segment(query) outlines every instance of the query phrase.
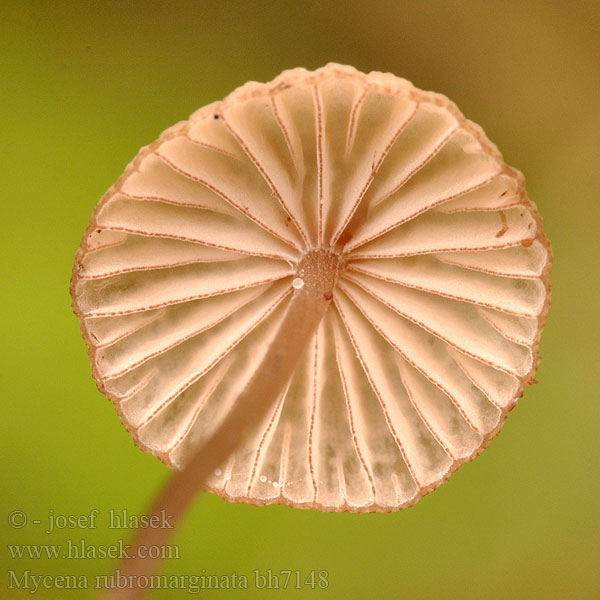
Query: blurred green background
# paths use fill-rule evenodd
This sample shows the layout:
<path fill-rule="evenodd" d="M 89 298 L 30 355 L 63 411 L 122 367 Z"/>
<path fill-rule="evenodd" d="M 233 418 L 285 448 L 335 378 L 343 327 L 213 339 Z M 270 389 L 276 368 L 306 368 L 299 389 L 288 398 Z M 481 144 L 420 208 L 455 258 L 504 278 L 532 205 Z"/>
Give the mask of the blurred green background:
<path fill-rule="evenodd" d="M 93 576 L 112 572 L 112 560 L 12 559 L 7 544 L 59 544 L 84 538 L 89 545 L 111 544 L 128 535 L 107 527 L 108 509 L 142 512 L 170 473 L 159 461 L 135 448 L 112 407 L 96 389 L 68 292 L 73 258 L 95 204 L 141 147 L 155 139 L 162 130 L 249 80 L 268 81 L 284 69 L 299 66 L 313 69 L 333 60 L 362 69 L 388 71 L 448 96 L 498 144 L 507 162 L 525 172 L 530 196 L 538 205 L 555 254 L 552 307 L 542 342 L 538 385 L 529 389 L 490 448 L 413 508 L 390 515 L 323 514 L 277 506 L 265 508 L 231 504 L 209 495 L 198 498 L 175 538 L 182 558 L 166 563 L 165 574 L 247 574 L 250 590 L 204 591 L 205 596 L 244 598 L 280 597 L 284 593 L 300 598 L 597 598 L 599 586 L 599 412 L 598 333 L 600 191 L 600 2 L 476 1 L 167 2 L 33 2 L 5 0 L 0 3 L 1 226 L 2 333 L 0 387 L 4 416 L 0 422 L 2 490 L 0 500 L 2 547 L 0 597 L 29 598 L 32 590 L 8 590 L 10 570 L 16 574 Z M 328 589 L 256 590 L 254 570 L 328 572 Z M 100 511 L 96 529 L 45 533 L 48 515 L 88 515 L 93 508 Z M 38 598 L 92 597 L 94 592 L 38 589 Z M 8 527 L 8 514 L 17 509 L 26 513 L 29 522 L 20 529 Z M 153 598 L 188 597 L 185 590 L 155 592 Z"/>

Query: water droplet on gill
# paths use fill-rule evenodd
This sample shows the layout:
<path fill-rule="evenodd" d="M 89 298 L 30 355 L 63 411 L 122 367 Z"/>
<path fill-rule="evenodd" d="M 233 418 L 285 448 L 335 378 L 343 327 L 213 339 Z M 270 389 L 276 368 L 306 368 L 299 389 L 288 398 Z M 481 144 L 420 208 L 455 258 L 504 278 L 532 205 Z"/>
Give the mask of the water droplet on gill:
<path fill-rule="evenodd" d="M 264 483 L 265 482 L 267 481 L 267 477 L 265 475 L 261 475 L 263 476 L 260 476 L 260 481 Z"/>
<path fill-rule="evenodd" d="M 215 476 L 220 477 L 222 474 L 222 470 L 218 468 L 217 470 L 216 468 L 214 472 Z"/>
<path fill-rule="evenodd" d="M 292 285 L 294 288 L 295 289 L 300 289 L 304 286 L 304 282 L 301 278 L 297 277 L 293 279 Z"/>

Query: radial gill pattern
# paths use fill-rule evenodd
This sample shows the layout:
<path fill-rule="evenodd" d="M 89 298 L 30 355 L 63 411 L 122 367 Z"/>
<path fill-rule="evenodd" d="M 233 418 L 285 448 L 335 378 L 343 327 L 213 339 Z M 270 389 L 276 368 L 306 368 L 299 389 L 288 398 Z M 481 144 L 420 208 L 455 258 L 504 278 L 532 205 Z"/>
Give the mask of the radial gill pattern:
<path fill-rule="evenodd" d="M 330 290 L 325 290 L 326 312 L 308 346 L 297 348 L 300 360 L 267 418 L 258 422 L 238 450 L 207 479 L 205 488 L 228 499 L 259 504 L 275 502 L 322 510 L 391 511 L 410 505 L 445 480 L 461 464 L 476 456 L 499 430 L 537 368 L 539 338 L 549 304 L 550 249 L 534 204 L 527 199 L 522 174 L 505 165 L 496 147 L 443 96 L 415 89 L 409 82 L 388 74 L 364 73 L 334 64 L 313 72 L 295 68 L 267 84 L 250 83 L 171 128 L 138 155 L 98 205 L 76 258 L 72 287 L 74 307 L 89 346 L 94 376 L 139 446 L 179 470 L 195 452 L 213 434 L 263 360 L 294 295 L 302 292 L 306 277 L 319 277 L 318 269 L 305 273 L 306 256 L 322 253 L 337 270 Z"/>

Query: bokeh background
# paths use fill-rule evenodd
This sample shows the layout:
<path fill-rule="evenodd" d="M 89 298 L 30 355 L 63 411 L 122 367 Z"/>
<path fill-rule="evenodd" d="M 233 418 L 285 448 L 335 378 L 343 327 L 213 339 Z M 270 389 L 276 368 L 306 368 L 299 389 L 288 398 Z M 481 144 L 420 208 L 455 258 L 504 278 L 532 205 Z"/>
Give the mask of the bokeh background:
<path fill-rule="evenodd" d="M 265 508 L 231 504 L 209 495 L 198 498 L 175 538 L 182 558 L 166 562 L 164 574 L 248 575 L 250 590 L 203 591 L 204 597 L 261 598 L 290 594 L 294 598 L 448 598 L 527 599 L 598 598 L 599 580 L 599 427 L 598 318 L 600 239 L 600 3 L 550 0 L 412 1 L 384 0 L 297 2 L 40 2 L 4 0 L 0 4 L 0 168 L 2 341 L 0 348 L 1 550 L 0 598 L 28 598 L 32 590 L 9 590 L 10 570 L 17 575 L 86 575 L 110 574 L 115 565 L 110 559 L 80 560 L 12 558 L 7 544 L 64 544 L 70 539 L 98 547 L 129 536 L 106 526 L 109 509 L 140 514 L 169 475 L 167 467 L 134 447 L 111 405 L 96 389 L 68 291 L 73 258 L 96 202 L 142 146 L 154 140 L 163 129 L 249 80 L 268 81 L 288 67 L 316 68 L 330 61 L 352 64 L 359 69 L 389 71 L 449 96 L 500 148 L 507 162 L 525 172 L 530 197 L 537 203 L 555 254 L 552 307 L 542 342 L 539 384 L 529 389 L 490 448 L 413 508 L 390 515 L 323 514 L 277 506 Z M 252 583 L 255 571 L 328 571 L 328 589 L 257 590 Z M 83 515 L 100 510 L 96 528 L 45 533 L 48 515 Z M 94 598 L 94 591 L 42 589 L 35 598 Z M 7 518 L 15 509 L 25 512 L 29 521 L 21 529 L 10 528 Z M 155 592 L 153 598 L 189 597 L 184 590 Z"/>

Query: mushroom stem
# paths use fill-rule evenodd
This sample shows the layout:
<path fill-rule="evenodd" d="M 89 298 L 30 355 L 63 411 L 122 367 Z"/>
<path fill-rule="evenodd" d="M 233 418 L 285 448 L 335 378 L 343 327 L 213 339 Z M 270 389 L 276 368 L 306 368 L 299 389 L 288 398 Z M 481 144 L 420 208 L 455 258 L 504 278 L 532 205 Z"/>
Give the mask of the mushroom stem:
<path fill-rule="evenodd" d="M 128 585 L 121 588 L 114 588 L 108 591 L 106 597 L 111 600 L 131 600 L 143 598 L 145 589 L 139 586 L 140 578 L 152 576 L 159 566 L 160 558 L 143 558 L 139 556 L 141 548 L 164 546 L 210 473 L 228 459 L 242 443 L 249 431 L 267 415 L 283 392 L 307 346 L 313 338 L 331 302 L 333 291 L 341 265 L 339 253 L 328 250 L 309 250 L 298 265 L 296 280 L 300 278 L 304 284 L 300 286 L 294 285 L 294 291 L 282 322 L 261 364 L 238 398 L 232 410 L 211 438 L 197 451 L 184 469 L 175 473 L 152 504 L 148 516 L 159 523 L 162 515 L 168 515 L 169 523 L 173 528 L 146 528 L 137 531 L 130 547 L 129 554 L 132 558 L 124 561 L 120 566 L 121 581 L 126 576 Z"/>

